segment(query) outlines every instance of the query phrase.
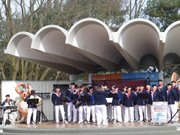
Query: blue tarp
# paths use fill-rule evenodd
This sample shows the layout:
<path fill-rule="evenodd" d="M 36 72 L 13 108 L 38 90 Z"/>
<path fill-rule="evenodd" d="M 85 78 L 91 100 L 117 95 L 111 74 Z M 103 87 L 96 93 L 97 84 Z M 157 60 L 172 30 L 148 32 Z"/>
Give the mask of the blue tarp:
<path fill-rule="evenodd" d="M 122 79 L 129 80 L 139 79 L 143 79 L 151 81 L 157 81 L 159 78 L 159 73 L 157 72 L 150 73 L 148 72 L 140 72 L 136 73 L 126 73 L 122 74 Z"/>

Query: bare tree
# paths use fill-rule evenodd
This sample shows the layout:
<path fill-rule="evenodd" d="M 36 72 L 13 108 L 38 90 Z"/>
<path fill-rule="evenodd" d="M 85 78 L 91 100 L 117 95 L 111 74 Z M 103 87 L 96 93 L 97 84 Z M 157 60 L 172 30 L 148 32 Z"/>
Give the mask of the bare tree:
<path fill-rule="evenodd" d="M 4 29 L 4 36 L 0 37 L 0 41 L 1 46 L 5 46 L 14 34 L 20 31 L 28 31 L 32 33 L 36 33 L 39 29 L 46 25 L 55 24 L 60 26 L 68 30 L 73 24 L 81 19 L 88 17 L 92 17 L 97 18 L 105 22 L 110 28 L 115 29 L 119 28 L 122 24 L 124 20 L 125 11 L 122 5 L 123 0 L 28 0 L 30 1 L 22 0 L 13 0 L 13 2 L 10 0 L 2 0 L 2 7 L 4 11 L 0 13 L 5 17 L 3 18 L 4 24 L 0 24 Z M 28 61 L 18 59 L 14 57 L 7 55 L 3 55 L 4 59 L 0 63 L 1 77 L 2 79 L 19 80 L 30 80 L 61 79 L 67 79 L 68 75 L 60 71 L 56 71 L 56 70 L 41 66 L 41 65 L 29 63 Z M 15 6 L 17 7 L 17 11 L 13 11 Z M 3 42 L 1 42 L 1 38 L 4 38 Z M 137 15 L 139 11 L 137 7 Z M 13 6 L 11 5 L 16 4 Z"/>
<path fill-rule="evenodd" d="M 125 19 L 130 20 L 136 18 L 141 17 L 142 13 L 142 11 L 144 8 L 147 0 L 124 0 L 125 10 L 126 8 L 127 14 L 127 18 Z"/>

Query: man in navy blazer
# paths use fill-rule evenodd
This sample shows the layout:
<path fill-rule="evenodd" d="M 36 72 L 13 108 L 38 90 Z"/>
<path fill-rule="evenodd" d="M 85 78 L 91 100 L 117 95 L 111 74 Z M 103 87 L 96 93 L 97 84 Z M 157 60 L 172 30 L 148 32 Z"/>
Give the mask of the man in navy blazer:
<path fill-rule="evenodd" d="M 128 87 L 127 91 L 124 93 L 124 99 L 125 113 L 124 122 L 134 122 L 134 107 L 136 99 L 135 100 L 136 97 L 134 91 L 133 93 L 131 87 Z"/>
<path fill-rule="evenodd" d="M 168 113 L 167 111 L 168 115 L 168 120 L 170 120 L 175 113 L 176 113 L 177 109 L 175 106 L 175 102 L 176 96 L 177 96 L 175 92 L 172 88 L 172 84 L 170 83 L 168 84 L 167 84 L 166 99 L 166 100 L 168 103 Z M 175 118 L 173 118 L 172 121 L 175 121 Z"/>
<path fill-rule="evenodd" d="M 163 81 L 164 80 L 158 80 L 158 88 L 160 96 L 159 98 L 161 98 L 158 100 L 162 101 L 166 101 L 166 94 L 167 86 L 164 86 Z"/>
<path fill-rule="evenodd" d="M 141 85 L 140 90 L 138 93 L 137 98 L 137 102 L 139 110 L 139 118 L 140 116 L 139 121 L 139 122 L 143 121 L 146 117 L 146 107 L 148 95 L 147 91 L 144 89 L 144 86 L 142 86 Z"/>
<path fill-rule="evenodd" d="M 151 121 L 151 107 L 152 103 L 151 100 L 152 102 L 151 91 L 151 87 L 148 83 L 146 86 L 147 97 L 146 100 L 146 119 L 147 121 Z"/>
<path fill-rule="evenodd" d="M 160 93 L 157 87 L 157 85 L 153 85 L 152 88 L 151 94 L 151 98 L 152 102 L 156 102 L 160 101 Z M 152 103 L 151 102 L 151 104 L 152 104 Z"/>
<path fill-rule="evenodd" d="M 158 88 L 157 85 L 153 85 L 152 87 L 151 96 L 150 94 L 151 98 L 150 104 L 152 105 L 151 108 L 151 118 L 153 122 L 155 119 L 154 114 L 153 103 L 156 102 L 160 101 L 160 93 Z"/>
<path fill-rule="evenodd" d="M 172 83 L 172 91 L 174 91 L 175 95 L 175 108 L 173 108 L 177 111 L 178 109 L 178 105 L 180 97 L 180 92 L 178 88 L 178 85 L 177 87 L 178 84 L 176 86 L 176 82 L 174 81 L 170 82 Z M 174 117 L 174 121 L 178 121 L 178 112 Z"/>

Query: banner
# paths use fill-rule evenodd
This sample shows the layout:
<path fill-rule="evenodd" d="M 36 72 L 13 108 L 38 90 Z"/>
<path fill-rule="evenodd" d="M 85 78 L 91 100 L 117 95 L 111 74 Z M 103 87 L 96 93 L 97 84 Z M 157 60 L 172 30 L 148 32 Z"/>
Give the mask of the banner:
<path fill-rule="evenodd" d="M 166 123 L 168 121 L 167 118 L 167 111 L 168 103 L 166 102 L 153 102 L 152 111 L 152 122 L 157 123 Z"/>
<path fill-rule="evenodd" d="M 102 75 L 94 74 L 92 78 L 92 80 L 95 80 L 93 81 L 98 80 L 119 80 L 121 77 L 122 76 L 118 73 L 114 73 L 116 74 L 106 74 Z"/>

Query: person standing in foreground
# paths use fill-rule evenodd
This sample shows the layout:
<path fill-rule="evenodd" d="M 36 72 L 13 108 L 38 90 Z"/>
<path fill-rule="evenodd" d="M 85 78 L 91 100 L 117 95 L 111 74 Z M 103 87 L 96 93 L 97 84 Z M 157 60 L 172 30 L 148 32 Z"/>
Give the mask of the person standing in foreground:
<path fill-rule="evenodd" d="M 173 81 L 171 82 L 172 86 L 172 89 L 176 96 L 175 97 L 175 103 L 174 110 L 177 111 L 178 109 L 178 104 L 180 100 L 179 101 L 180 97 L 180 93 L 178 87 L 178 83 L 177 86 L 175 81 Z M 178 119 L 178 112 L 174 117 L 174 121 L 176 121 L 177 123 Z M 175 111 L 175 113 L 176 113 L 176 112 Z"/>
<path fill-rule="evenodd" d="M 177 86 L 179 94 L 180 96 L 180 80 L 177 80 Z M 179 96 L 178 109 L 180 109 L 180 98 Z M 179 118 L 180 118 L 180 112 L 179 110 L 178 117 Z M 177 119 L 179 120 L 180 120 L 180 119 Z"/>
<path fill-rule="evenodd" d="M 90 105 L 89 107 L 91 100 L 91 99 L 88 88 L 84 87 L 85 86 L 80 86 L 80 88 L 82 91 L 79 96 L 78 100 L 81 104 L 79 107 L 78 112 L 79 110 L 79 120 L 78 124 L 80 124 L 84 122 L 89 124 L 90 122 Z"/>
<path fill-rule="evenodd" d="M 146 86 L 147 97 L 146 100 L 146 107 L 145 105 L 146 109 L 146 121 L 149 122 L 150 122 L 152 117 L 151 116 L 151 108 L 152 102 L 151 91 L 151 87 L 148 83 Z"/>
<path fill-rule="evenodd" d="M 74 90 L 71 96 L 73 97 L 71 97 L 73 105 L 73 110 L 72 108 L 73 112 L 73 118 L 72 122 L 74 123 L 78 122 L 77 121 L 78 107 L 77 109 L 76 104 L 79 96 L 78 93 L 79 89 L 77 85 L 76 85 Z"/>
<path fill-rule="evenodd" d="M 71 87 L 67 90 L 66 94 L 67 102 L 67 118 L 69 123 L 73 122 L 72 121 L 72 115 L 73 109 L 72 96 L 74 90 L 75 92 L 76 87 L 75 89 L 76 85 L 75 83 L 71 83 L 70 86 Z"/>
<path fill-rule="evenodd" d="M 55 108 L 55 117 L 57 125 L 59 122 L 59 111 L 60 111 L 63 122 L 63 123 L 67 123 L 65 120 L 65 113 L 63 104 L 63 100 L 62 99 L 64 98 L 60 88 L 58 86 L 56 89 L 55 87 L 55 91 L 52 95 L 52 98 L 51 99 L 53 104 Z"/>
<path fill-rule="evenodd" d="M 33 119 L 32 123 L 35 124 L 36 124 L 37 109 L 37 106 L 41 104 L 41 98 L 40 97 L 36 95 L 35 90 L 31 90 L 31 94 L 26 98 L 26 102 L 28 102 L 28 99 L 38 99 L 38 103 L 37 104 L 35 103 L 28 103 L 28 108 L 27 121 L 27 125 L 30 125 L 31 121 L 31 117 L 33 113 Z"/>
<path fill-rule="evenodd" d="M 163 80 L 158 80 L 158 88 L 160 96 L 160 99 L 158 100 L 165 102 L 166 100 L 166 91 L 167 87 L 165 85 L 164 87 Z"/>
<path fill-rule="evenodd" d="M 113 117 L 113 111 L 111 110 L 113 110 L 112 106 L 112 102 L 109 102 L 107 105 L 107 117 L 109 122 L 112 122 L 114 118 Z M 104 89 L 107 95 L 106 99 L 107 98 L 112 99 L 113 98 L 111 94 L 113 92 L 111 91 L 115 91 L 114 90 L 115 85 L 113 84 L 111 87 L 111 89 L 105 88 L 107 89 Z"/>
<path fill-rule="evenodd" d="M 123 102 L 123 94 L 119 90 L 117 86 L 115 86 L 113 90 L 110 94 L 112 97 L 113 98 L 112 102 L 112 106 L 113 112 L 112 110 L 113 114 L 113 123 L 120 122 L 122 122 L 122 111 L 121 107 Z"/>
<path fill-rule="evenodd" d="M 96 121 L 95 108 L 94 94 L 94 90 L 93 87 L 89 87 L 89 91 L 91 99 L 90 108 L 90 112 L 92 116 L 92 122 L 95 123 Z"/>
<path fill-rule="evenodd" d="M 121 105 L 122 113 L 122 121 L 125 121 L 125 104 L 123 103 L 122 107 Z M 127 94 L 127 88 L 129 87 L 125 86 L 122 91 L 123 97 L 123 102 L 124 100 L 124 96 L 126 92 Z"/>
<path fill-rule="evenodd" d="M 175 100 L 177 95 L 176 94 L 173 90 L 172 88 L 172 84 L 170 83 L 168 84 L 167 84 L 166 99 L 166 100 L 168 103 L 168 113 L 167 111 L 168 115 L 168 120 L 170 120 L 174 114 L 175 114 L 177 110 L 176 111 L 177 108 L 175 106 Z M 175 117 L 171 120 L 174 122 L 175 121 Z"/>
<path fill-rule="evenodd" d="M 134 93 L 134 91 L 133 93 L 131 87 L 128 87 L 126 92 L 124 94 L 124 101 L 125 111 L 124 122 L 134 122 L 134 108 L 135 102 L 136 98 L 135 100 L 136 97 Z"/>
<path fill-rule="evenodd" d="M 155 118 L 154 115 L 155 117 L 154 112 L 153 106 L 154 102 L 159 102 L 160 100 L 160 93 L 158 88 L 157 85 L 153 85 L 152 88 L 151 95 L 150 93 L 151 99 L 150 97 L 151 111 L 151 122 L 154 122 Z"/>
<path fill-rule="evenodd" d="M 145 120 L 146 116 L 146 107 L 148 95 L 147 91 L 144 89 L 144 86 L 140 86 L 140 91 L 138 93 L 137 98 L 137 102 L 139 109 L 139 122 L 143 122 L 141 121 Z"/>
<path fill-rule="evenodd" d="M 106 97 L 107 95 L 103 88 L 104 87 L 99 87 L 94 93 L 95 109 L 97 120 L 97 125 L 100 126 L 102 124 L 104 126 L 108 125 L 107 120 L 107 110 L 106 106 L 107 104 Z"/>
<path fill-rule="evenodd" d="M 140 86 L 136 86 L 134 93 L 135 97 L 135 101 L 134 110 L 134 121 L 138 122 L 139 120 L 139 108 L 137 104 L 137 97 L 138 93 L 140 90 Z"/>

